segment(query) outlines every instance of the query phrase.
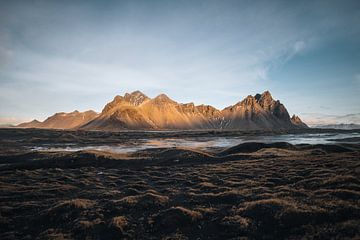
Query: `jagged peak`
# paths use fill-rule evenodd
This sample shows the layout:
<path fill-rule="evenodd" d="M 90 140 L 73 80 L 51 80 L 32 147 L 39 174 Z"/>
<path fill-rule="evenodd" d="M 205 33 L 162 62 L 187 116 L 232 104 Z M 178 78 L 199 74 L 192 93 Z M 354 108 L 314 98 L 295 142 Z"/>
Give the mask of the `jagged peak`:
<path fill-rule="evenodd" d="M 257 93 L 254 97 L 258 102 L 270 102 L 274 100 L 271 94 L 267 89 L 266 91 L 265 91 L 261 94 Z"/>
<path fill-rule="evenodd" d="M 149 99 L 146 95 L 141 92 L 141 91 L 138 90 L 131 93 L 126 93 L 124 96 L 125 101 L 126 101 L 135 106 L 139 106 L 141 104 L 145 101 Z"/>
<path fill-rule="evenodd" d="M 142 95 L 146 95 L 145 94 L 138 90 L 134 91 L 130 94 L 135 95 L 140 95 L 138 94 Z"/>
<path fill-rule="evenodd" d="M 247 96 L 247 97 L 240 102 L 240 104 L 251 104 L 255 102 L 256 100 L 254 96 L 250 95 Z"/>
<path fill-rule="evenodd" d="M 300 118 L 300 117 L 294 114 L 293 114 L 290 120 L 291 120 L 291 122 L 295 125 L 304 127 L 308 127 Z"/>
<path fill-rule="evenodd" d="M 259 101 L 265 101 L 270 102 L 274 100 L 270 92 L 268 91 L 264 91 L 261 95 L 259 99 Z"/>
<path fill-rule="evenodd" d="M 298 122 L 298 121 L 302 122 L 302 121 L 299 116 L 298 116 L 294 114 L 293 114 L 291 118 L 292 121 Z"/>
<path fill-rule="evenodd" d="M 270 97 L 272 98 L 272 96 L 270 92 L 270 91 L 267 90 L 265 91 L 260 95 Z"/>
<path fill-rule="evenodd" d="M 273 99 L 271 94 L 269 91 L 265 91 L 261 94 L 256 94 L 255 96 L 256 100 L 264 110 L 270 111 L 274 111 L 272 110 L 277 106 L 281 106 L 280 101 L 276 100 Z"/>
<path fill-rule="evenodd" d="M 254 99 L 254 96 L 250 95 L 249 95 L 244 99 Z"/>
<path fill-rule="evenodd" d="M 145 94 L 138 90 L 132 92 L 130 93 L 125 93 L 124 97 L 127 98 L 125 97 L 134 96 L 140 96 L 147 97 Z"/>

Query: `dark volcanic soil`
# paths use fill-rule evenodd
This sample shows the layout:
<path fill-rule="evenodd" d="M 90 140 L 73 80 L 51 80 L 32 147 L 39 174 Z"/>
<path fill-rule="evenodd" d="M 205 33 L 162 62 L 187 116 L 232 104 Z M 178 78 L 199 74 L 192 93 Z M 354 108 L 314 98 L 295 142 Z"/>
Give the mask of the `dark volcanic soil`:
<path fill-rule="evenodd" d="M 95 151 L 70 153 L 28 152 L 27 148 L 35 142 L 52 143 L 61 142 L 69 138 L 82 144 L 100 139 L 104 142 L 118 140 L 123 137 L 102 133 L 48 131 L 24 130 L 0 130 L 1 149 L 0 164 L 0 239 L 210 239 L 360 239 L 360 146 L 356 144 L 316 145 L 292 145 L 285 143 L 264 144 L 258 143 L 248 143 L 211 153 L 177 148 L 148 150 L 129 155 L 104 153 Z"/>

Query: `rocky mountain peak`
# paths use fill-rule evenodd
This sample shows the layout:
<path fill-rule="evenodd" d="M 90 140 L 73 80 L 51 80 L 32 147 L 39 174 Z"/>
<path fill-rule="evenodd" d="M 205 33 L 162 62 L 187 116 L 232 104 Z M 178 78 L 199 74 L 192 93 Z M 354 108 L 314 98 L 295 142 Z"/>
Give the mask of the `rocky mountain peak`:
<path fill-rule="evenodd" d="M 302 128 L 306 128 L 308 127 L 300 118 L 300 117 L 294 114 L 295 115 L 292 115 L 291 119 L 290 119 L 292 123 L 293 124 L 297 126 L 304 127 Z"/>
<path fill-rule="evenodd" d="M 138 95 L 147 96 L 145 94 L 138 90 L 134 91 L 129 95 Z"/>
<path fill-rule="evenodd" d="M 154 99 L 153 98 L 154 102 L 159 103 L 177 103 L 171 99 L 165 94 L 161 94 L 157 96 Z"/>
<path fill-rule="evenodd" d="M 102 109 L 102 113 L 105 113 L 109 111 L 118 105 L 120 105 L 123 101 L 124 103 L 124 97 L 123 97 L 119 95 L 118 95 L 114 97 L 113 101 L 110 102 L 106 104 L 103 110 Z"/>
<path fill-rule="evenodd" d="M 147 96 L 140 91 L 135 91 L 131 93 L 126 93 L 124 96 L 124 100 L 130 103 L 131 105 L 138 106 L 144 102 L 145 101 L 149 99 Z"/>
<path fill-rule="evenodd" d="M 299 121 L 300 119 L 297 115 L 293 114 L 291 118 L 292 121 Z"/>
<path fill-rule="evenodd" d="M 269 91 L 265 91 L 261 94 L 257 94 L 256 93 L 255 98 L 259 104 L 264 110 L 269 111 L 274 111 L 274 109 L 279 107 L 280 106 L 280 102 L 279 101 L 275 101 L 272 97 L 271 93 Z"/>
<path fill-rule="evenodd" d="M 294 123 L 303 123 L 299 116 L 298 116 L 294 114 L 293 114 L 291 118 L 291 121 Z"/>
<path fill-rule="evenodd" d="M 256 100 L 254 96 L 250 95 L 248 95 L 245 99 L 240 102 L 241 105 L 254 105 L 256 102 Z"/>
<path fill-rule="evenodd" d="M 258 93 L 259 94 L 257 94 L 253 97 L 258 101 L 259 101 L 262 95 Z"/>
<path fill-rule="evenodd" d="M 268 91 L 264 91 L 261 95 L 262 98 L 273 99 L 271 93 L 267 90 Z"/>
<path fill-rule="evenodd" d="M 144 102 L 145 101 L 150 99 L 146 96 L 146 95 L 139 91 L 135 91 L 131 93 L 125 93 L 125 95 L 123 96 L 118 95 L 109 103 L 105 106 L 102 112 L 103 113 L 111 112 L 116 108 L 120 107 L 123 105 L 127 105 L 138 106 Z"/>

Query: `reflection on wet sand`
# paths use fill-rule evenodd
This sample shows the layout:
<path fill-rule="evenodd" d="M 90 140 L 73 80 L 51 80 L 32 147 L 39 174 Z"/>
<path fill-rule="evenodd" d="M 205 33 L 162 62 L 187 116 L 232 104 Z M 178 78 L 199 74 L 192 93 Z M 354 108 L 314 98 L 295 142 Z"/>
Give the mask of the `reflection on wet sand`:
<path fill-rule="evenodd" d="M 291 144 L 332 144 L 338 142 L 345 142 L 360 143 L 360 133 L 349 133 L 329 133 L 307 134 L 295 134 L 273 135 L 268 136 L 266 135 L 258 135 L 242 137 L 208 137 L 186 138 L 169 138 L 141 139 L 129 140 L 128 142 L 119 144 L 98 145 L 82 146 L 77 146 L 76 143 L 68 143 L 65 145 L 53 146 L 55 145 L 47 146 L 36 146 L 31 148 L 32 150 L 39 151 L 68 151 L 72 152 L 84 150 L 92 150 L 116 153 L 130 153 L 146 149 L 163 148 L 187 148 L 197 150 L 207 150 L 231 147 L 232 146 L 248 142 L 261 142 L 266 143 L 283 142 L 287 142 Z"/>

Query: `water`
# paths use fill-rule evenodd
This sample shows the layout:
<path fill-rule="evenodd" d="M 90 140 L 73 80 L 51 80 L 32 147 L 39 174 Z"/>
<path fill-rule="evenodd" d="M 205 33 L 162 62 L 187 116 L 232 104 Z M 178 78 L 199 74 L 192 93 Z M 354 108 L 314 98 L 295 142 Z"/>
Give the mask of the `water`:
<path fill-rule="evenodd" d="M 360 133 L 324 133 L 312 134 L 309 133 L 305 134 L 290 134 L 265 136 L 261 135 L 233 137 L 207 137 L 185 138 L 170 138 L 148 139 L 129 140 L 129 142 L 125 144 L 97 145 L 85 146 L 78 146 L 74 143 L 70 144 L 54 146 L 43 146 L 33 147 L 32 150 L 43 151 L 71 151 L 69 152 L 84 150 L 95 150 L 116 153 L 129 153 L 147 149 L 158 148 L 171 148 L 175 147 L 205 150 L 213 148 L 224 148 L 247 142 L 262 142 L 266 143 L 279 142 L 287 142 L 293 144 L 333 144 L 340 141 L 343 142 L 360 143 Z M 351 141 L 350 138 L 354 138 Z"/>

